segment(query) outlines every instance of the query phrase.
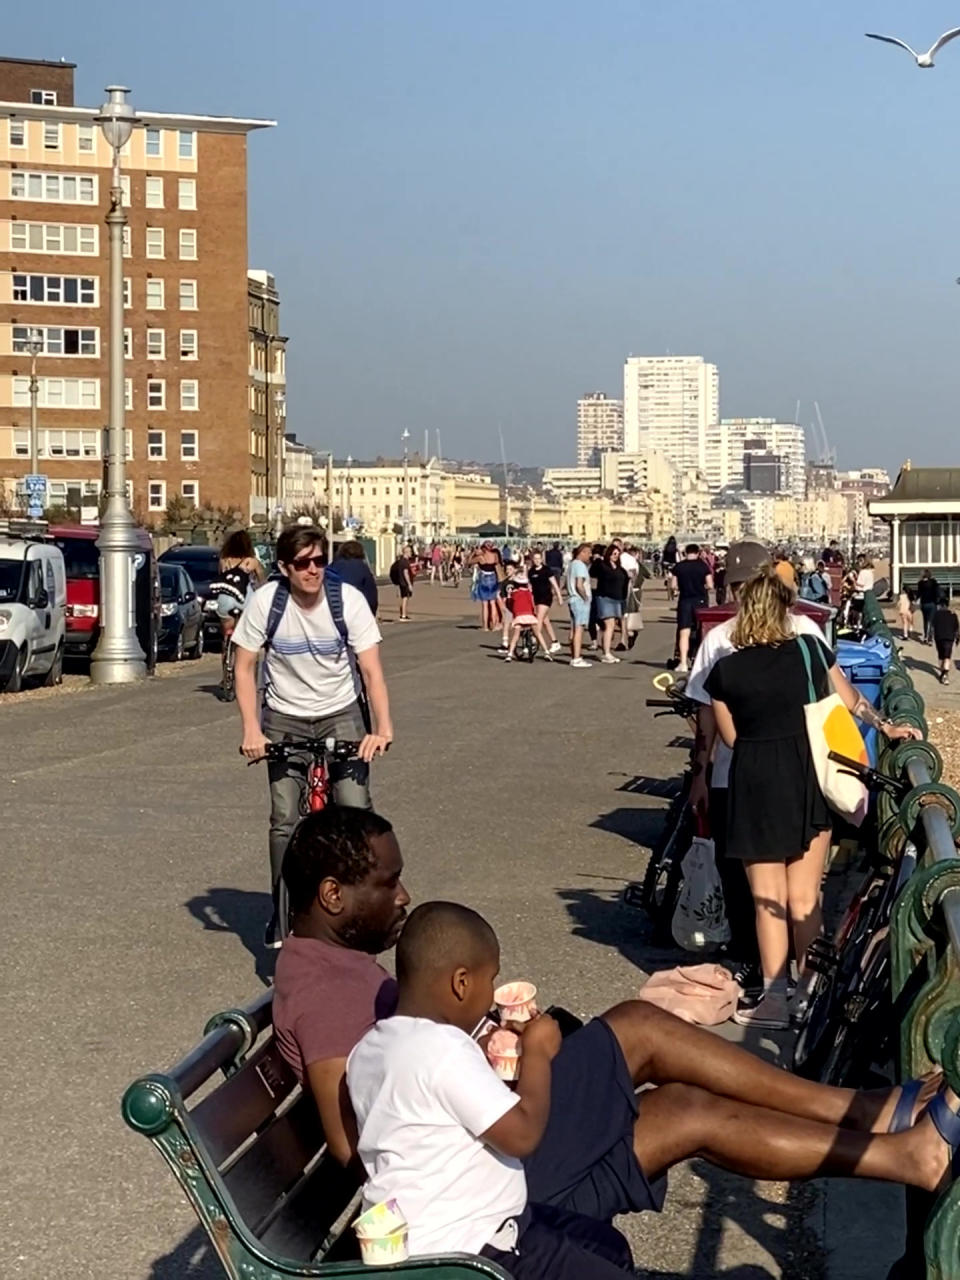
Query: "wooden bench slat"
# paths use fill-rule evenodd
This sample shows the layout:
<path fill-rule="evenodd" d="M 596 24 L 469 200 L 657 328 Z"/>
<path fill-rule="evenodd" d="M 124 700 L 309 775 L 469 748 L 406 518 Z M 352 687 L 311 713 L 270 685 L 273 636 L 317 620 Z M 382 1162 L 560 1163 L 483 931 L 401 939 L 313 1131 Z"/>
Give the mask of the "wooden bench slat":
<path fill-rule="evenodd" d="M 304 1260 L 315 1258 L 325 1244 L 332 1247 L 330 1259 L 344 1260 L 359 1258 L 359 1246 L 349 1226 L 340 1233 L 337 1241 L 327 1241 L 330 1229 L 360 1189 L 356 1177 L 331 1157 L 323 1160 L 285 1199 L 276 1216 L 259 1237 L 263 1246 L 272 1254 Z"/>
<path fill-rule="evenodd" d="M 297 1085 L 296 1077 L 272 1039 L 252 1053 L 242 1068 L 199 1102 L 191 1111 L 191 1119 L 203 1144 L 219 1168 L 253 1134 L 264 1125 Z"/>

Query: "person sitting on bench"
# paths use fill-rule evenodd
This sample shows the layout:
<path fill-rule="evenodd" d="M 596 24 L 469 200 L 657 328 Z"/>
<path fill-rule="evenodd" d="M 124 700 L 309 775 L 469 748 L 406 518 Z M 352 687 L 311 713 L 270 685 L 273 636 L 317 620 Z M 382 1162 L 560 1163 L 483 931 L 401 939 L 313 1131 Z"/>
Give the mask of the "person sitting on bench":
<path fill-rule="evenodd" d="M 529 1199 L 608 1222 L 618 1213 L 661 1208 L 667 1169 L 694 1154 L 753 1179 L 783 1180 L 829 1175 L 862 1176 L 936 1189 L 950 1163 L 950 1148 L 938 1134 L 959 1102 L 949 1089 L 938 1093 L 936 1076 L 881 1090 L 858 1091 L 810 1082 L 766 1063 L 749 1052 L 648 1003 L 632 999 L 614 1006 L 565 1039 L 552 1064 L 549 1120 L 543 1143 L 523 1160 Z M 336 806 L 306 816 L 295 830 L 282 865 L 293 912 L 293 933 L 284 941 L 275 974 L 274 1026 L 280 1051 L 315 1098 L 331 1153 L 346 1165 L 356 1160 L 358 1130 L 345 1085 L 346 1058 L 374 1023 L 397 1011 L 397 985 L 374 958 L 399 939 L 410 899 L 402 883 L 403 860 L 391 823 L 373 812 Z M 564 1139 L 564 1130 L 577 1135 L 578 1145 Z M 659 1086 L 636 1094 L 639 1085 Z"/>
<path fill-rule="evenodd" d="M 408 1224 L 410 1257 L 462 1251 L 489 1257 L 521 1280 L 600 1280 L 635 1273 L 629 1245 L 614 1227 L 585 1216 L 529 1202 L 523 1160 L 550 1139 L 570 1149 L 553 1150 L 550 1162 L 558 1172 L 577 1160 L 578 1147 L 591 1136 L 549 1126 L 552 1061 L 561 1047 L 560 1027 L 546 1014 L 531 1020 L 523 1030 L 516 1093 L 500 1080 L 471 1034 L 492 1006 L 500 958 L 496 933 L 479 914 L 454 902 L 430 902 L 415 908 L 405 926 L 397 947 L 398 1002 L 396 1013 L 369 1030 L 347 1059 L 346 1077 L 359 1128 L 359 1153 L 368 1175 L 363 1208 L 394 1199 Z"/>

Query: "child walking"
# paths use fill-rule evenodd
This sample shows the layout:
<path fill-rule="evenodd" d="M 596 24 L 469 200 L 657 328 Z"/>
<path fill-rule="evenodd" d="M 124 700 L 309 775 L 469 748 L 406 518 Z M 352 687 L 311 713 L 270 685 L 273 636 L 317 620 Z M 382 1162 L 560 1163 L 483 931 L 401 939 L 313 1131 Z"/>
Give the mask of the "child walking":
<path fill-rule="evenodd" d="M 950 607 L 948 598 L 941 597 L 932 624 L 933 635 L 939 662 L 939 680 L 942 685 L 948 685 L 953 662 L 952 654 L 960 635 L 960 621 L 955 613 Z"/>

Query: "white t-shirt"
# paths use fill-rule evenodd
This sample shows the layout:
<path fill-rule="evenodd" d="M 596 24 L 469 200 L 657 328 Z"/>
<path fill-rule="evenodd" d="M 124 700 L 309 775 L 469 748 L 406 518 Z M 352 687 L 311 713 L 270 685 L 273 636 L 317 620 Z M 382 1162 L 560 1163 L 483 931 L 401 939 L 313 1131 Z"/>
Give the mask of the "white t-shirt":
<path fill-rule="evenodd" d="M 283 714 L 308 719 L 330 716 L 350 706 L 357 698 L 360 686 L 351 659 L 338 631 L 325 595 L 310 611 L 299 608 L 291 594 L 265 660 L 265 699 L 269 708 Z M 372 613 L 361 592 L 345 582 L 341 585 L 344 621 L 347 625 L 349 650 L 358 654 L 380 643 L 381 635 Z M 277 583 L 270 581 L 252 594 L 233 633 L 234 643 L 246 650 L 258 652 L 266 641 L 266 626 Z"/>
<path fill-rule="evenodd" d="M 856 581 L 858 591 L 873 590 L 875 577 L 873 568 L 864 567 L 858 571 Z"/>
<path fill-rule="evenodd" d="M 620 556 L 620 565 L 627 573 L 632 578 L 639 571 L 639 562 L 633 554 L 624 550 Z"/>
<path fill-rule="evenodd" d="M 690 674 L 683 692 L 687 696 L 706 705 L 711 704 L 711 698 L 705 689 L 705 683 L 717 662 L 736 651 L 731 639 L 736 620 L 734 616 L 711 629 L 706 636 L 697 651 Z M 711 786 L 717 788 L 726 788 L 729 783 L 729 773 L 732 760 L 732 750 L 726 746 L 718 736 L 715 745 Z M 809 615 L 800 612 L 787 615 L 794 634 L 803 634 L 816 636 L 827 646 L 826 638 L 820 628 Z"/>
<path fill-rule="evenodd" d="M 496 1076 L 480 1047 L 461 1030 L 425 1019 L 397 1015 L 376 1024 L 353 1049 L 347 1061 L 347 1083 L 359 1126 L 358 1151 L 369 1177 L 364 1190 L 365 1208 L 394 1197 L 409 1225 L 410 1255 L 458 1251 L 476 1253 L 489 1242 L 504 1221 L 521 1213 L 527 1202 L 525 1174 L 519 1160 L 497 1154 L 477 1138 L 519 1102 L 517 1096 Z"/>

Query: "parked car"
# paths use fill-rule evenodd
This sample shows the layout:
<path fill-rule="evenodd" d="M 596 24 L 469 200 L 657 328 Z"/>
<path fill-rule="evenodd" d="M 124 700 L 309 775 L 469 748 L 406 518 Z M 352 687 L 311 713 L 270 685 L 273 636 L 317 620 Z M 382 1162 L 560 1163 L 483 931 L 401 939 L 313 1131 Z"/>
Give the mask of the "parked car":
<path fill-rule="evenodd" d="M 216 600 L 210 597 L 210 586 L 219 576 L 219 552 L 217 548 L 209 546 L 180 545 L 165 551 L 160 557 L 160 564 L 178 565 L 188 573 L 203 607 L 204 646 L 209 649 L 219 649 L 222 637 L 221 626 L 216 610 Z"/>
<path fill-rule="evenodd" d="M 96 525 L 55 525 L 48 528 L 47 537 L 63 554 L 67 579 L 66 655 L 89 660 L 100 636 L 100 571 L 99 550 L 96 543 L 100 531 Z M 150 534 L 142 528 L 135 531 L 139 551 L 135 558 L 135 602 L 137 638 L 146 658 L 147 670 L 152 673 L 156 665 L 160 624 L 160 597 L 155 552 Z"/>
<path fill-rule="evenodd" d="M 159 652 L 161 656 L 169 656 L 175 661 L 181 661 L 187 652 L 194 659 L 201 658 L 204 648 L 203 608 L 189 575 L 181 566 L 162 562 L 159 566 L 161 601 L 161 627 L 159 637 Z"/>
<path fill-rule="evenodd" d="M 0 691 L 17 692 L 29 677 L 42 677 L 45 686 L 61 683 L 65 645 L 67 590 L 63 553 L 46 542 L 0 537 Z"/>

